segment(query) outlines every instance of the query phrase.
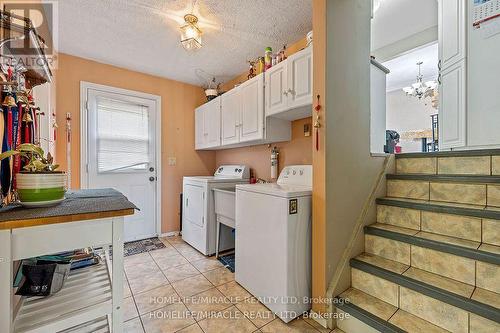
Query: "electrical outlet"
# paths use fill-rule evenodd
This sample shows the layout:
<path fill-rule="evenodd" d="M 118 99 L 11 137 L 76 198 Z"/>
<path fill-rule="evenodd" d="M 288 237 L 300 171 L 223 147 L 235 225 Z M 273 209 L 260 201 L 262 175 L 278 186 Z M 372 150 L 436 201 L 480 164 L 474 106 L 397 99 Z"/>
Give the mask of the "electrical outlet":
<path fill-rule="evenodd" d="M 169 157 L 168 160 L 168 165 L 171 166 L 175 166 L 176 164 L 176 157 Z"/>

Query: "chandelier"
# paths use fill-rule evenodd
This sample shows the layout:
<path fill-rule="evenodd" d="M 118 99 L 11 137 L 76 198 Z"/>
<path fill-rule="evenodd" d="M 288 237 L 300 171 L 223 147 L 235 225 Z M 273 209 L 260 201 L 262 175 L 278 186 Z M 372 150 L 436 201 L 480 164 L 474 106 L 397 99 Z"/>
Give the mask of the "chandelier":
<path fill-rule="evenodd" d="M 432 96 L 438 84 L 435 80 L 423 82 L 423 76 L 421 73 L 421 67 L 423 62 L 419 61 L 421 62 L 417 62 L 418 69 L 418 73 L 417 77 L 416 82 L 411 85 L 412 86 L 404 87 L 403 90 L 407 96 L 411 96 L 416 97 L 420 99 Z"/>
<path fill-rule="evenodd" d="M 189 51 L 198 49 L 202 47 L 201 37 L 202 31 L 198 27 L 197 22 L 198 24 L 198 17 L 192 14 L 187 14 L 184 16 L 185 24 L 180 28 L 181 32 L 181 43 L 184 48 Z"/>

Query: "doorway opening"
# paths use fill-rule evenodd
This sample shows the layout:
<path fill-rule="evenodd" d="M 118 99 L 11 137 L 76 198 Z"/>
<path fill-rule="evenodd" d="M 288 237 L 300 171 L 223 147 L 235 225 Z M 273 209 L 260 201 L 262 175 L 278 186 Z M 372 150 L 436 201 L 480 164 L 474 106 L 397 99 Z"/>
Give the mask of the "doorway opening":
<path fill-rule="evenodd" d="M 371 55 L 388 73 L 382 82 L 378 73 L 375 79 L 372 70 L 371 153 L 392 153 L 431 152 L 439 150 L 439 81 L 438 1 L 434 0 L 413 1 L 409 0 L 379 0 L 374 2 L 374 9 L 371 25 Z M 385 85 L 385 87 L 374 89 L 374 85 Z"/>

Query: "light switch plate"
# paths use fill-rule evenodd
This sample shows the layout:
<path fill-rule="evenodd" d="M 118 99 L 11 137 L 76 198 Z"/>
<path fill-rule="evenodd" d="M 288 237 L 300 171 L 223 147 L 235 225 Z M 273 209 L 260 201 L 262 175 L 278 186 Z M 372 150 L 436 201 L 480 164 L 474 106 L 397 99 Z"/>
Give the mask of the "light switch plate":
<path fill-rule="evenodd" d="M 176 164 L 176 157 L 169 157 L 168 160 L 168 165 L 171 166 L 175 166 Z"/>

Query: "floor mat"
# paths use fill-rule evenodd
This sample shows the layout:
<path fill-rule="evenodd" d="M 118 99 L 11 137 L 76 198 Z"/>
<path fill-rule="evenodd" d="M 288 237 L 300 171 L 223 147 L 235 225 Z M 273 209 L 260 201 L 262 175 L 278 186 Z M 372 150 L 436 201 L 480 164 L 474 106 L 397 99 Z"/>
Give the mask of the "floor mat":
<path fill-rule="evenodd" d="M 160 241 L 158 237 L 154 237 L 152 238 L 124 243 L 124 256 L 126 257 L 132 255 L 138 254 L 155 250 L 165 248 L 165 245 Z"/>
<path fill-rule="evenodd" d="M 235 254 L 233 253 L 234 254 L 223 255 L 225 256 L 220 256 L 218 259 L 222 264 L 232 272 L 234 273 L 235 271 Z"/>

